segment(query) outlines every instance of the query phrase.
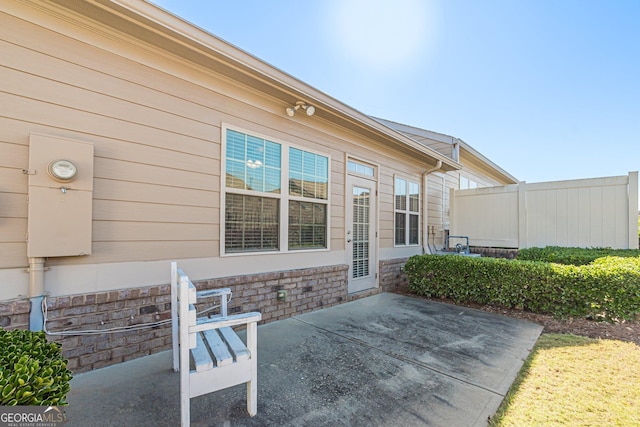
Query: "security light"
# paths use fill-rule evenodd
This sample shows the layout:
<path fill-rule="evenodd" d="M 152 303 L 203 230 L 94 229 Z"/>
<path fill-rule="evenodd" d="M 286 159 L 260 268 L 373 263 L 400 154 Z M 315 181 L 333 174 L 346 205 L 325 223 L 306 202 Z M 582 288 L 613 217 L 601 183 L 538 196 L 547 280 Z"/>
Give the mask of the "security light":
<path fill-rule="evenodd" d="M 315 107 L 311 105 L 306 104 L 304 101 L 297 101 L 295 106 L 291 107 L 287 107 L 285 111 L 289 117 L 293 117 L 295 114 L 295 112 L 301 108 L 306 112 L 307 116 L 311 116 L 314 115 L 315 111 Z"/>

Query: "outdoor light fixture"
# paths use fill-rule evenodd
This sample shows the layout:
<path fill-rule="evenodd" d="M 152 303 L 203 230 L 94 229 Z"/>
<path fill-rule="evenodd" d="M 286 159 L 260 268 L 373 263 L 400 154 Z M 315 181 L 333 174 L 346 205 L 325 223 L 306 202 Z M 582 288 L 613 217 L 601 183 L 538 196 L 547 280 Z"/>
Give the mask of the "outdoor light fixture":
<path fill-rule="evenodd" d="M 296 114 L 294 113 L 301 108 L 306 112 L 307 116 L 312 116 L 315 112 L 315 107 L 311 105 L 306 104 L 304 101 L 297 101 L 295 106 L 286 108 L 286 112 L 288 116 L 292 117 Z"/>

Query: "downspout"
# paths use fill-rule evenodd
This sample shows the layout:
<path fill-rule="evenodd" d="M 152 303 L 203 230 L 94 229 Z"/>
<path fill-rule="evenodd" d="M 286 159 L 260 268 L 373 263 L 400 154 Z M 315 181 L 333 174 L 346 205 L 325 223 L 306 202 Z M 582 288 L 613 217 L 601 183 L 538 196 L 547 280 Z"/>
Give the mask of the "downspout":
<path fill-rule="evenodd" d="M 442 166 L 442 161 L 438 159 L 436 165 L 432 168 L 425 171 L 422 175 L 423 198 L 422 233 L 422 253 L 424 254 L 431 253 L 428 245 L 428 199 L 428 175 L 439 170 Z"/>
<path fill-rule="evenodd" d="M 29 295 L 31 306 L 29 321 L 29 327 L 31 331 L 39 331 L 43 330 L 44 323 L 44 319 L 42 307 L 42 302 L 44 298 L 44 282 L 45 258 L 39 257 L 29 257 Z"/>

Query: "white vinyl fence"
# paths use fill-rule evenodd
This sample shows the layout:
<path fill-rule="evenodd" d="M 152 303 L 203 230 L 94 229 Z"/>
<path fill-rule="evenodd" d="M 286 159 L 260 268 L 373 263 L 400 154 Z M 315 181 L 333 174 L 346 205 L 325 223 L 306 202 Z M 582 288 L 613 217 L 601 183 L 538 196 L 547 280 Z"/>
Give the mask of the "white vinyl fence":
<path fill-rule="evenodd" d="M 470 246 L 513 248 L 542 247 L 546 246 L 585 247 L 638 248 L 638 172 L 630 172 L 628 176 L 622 176 L 527 184 L 523 182 L 513 185 L 465 190 L 452 190 L 450 200 L 451 235 L 464 235 L 470 237 Z"/>

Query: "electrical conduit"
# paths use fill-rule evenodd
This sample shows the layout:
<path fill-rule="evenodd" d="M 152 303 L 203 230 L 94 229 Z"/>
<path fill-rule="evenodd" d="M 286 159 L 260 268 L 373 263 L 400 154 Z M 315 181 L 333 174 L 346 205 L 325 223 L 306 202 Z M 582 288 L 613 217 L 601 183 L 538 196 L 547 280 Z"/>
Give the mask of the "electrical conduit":
<path fill-rule="evenodd" d="M 42 308 L 42 303 L 44 296 L 44 283 L 45 259 L 41 257 L 29 257 L 29 296 L 31 304 L 29 323 L 29 327 L 31 331 L 39 331 L 43 330 L 44 318 Z"/>

